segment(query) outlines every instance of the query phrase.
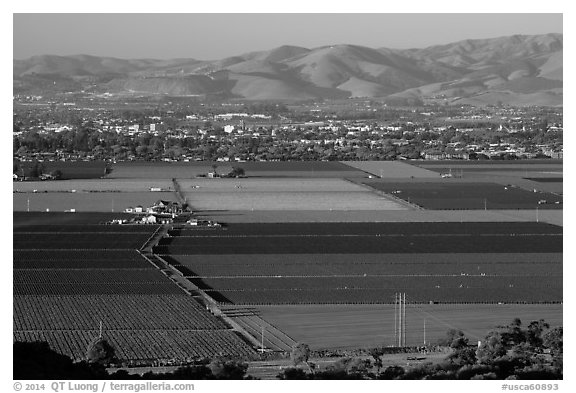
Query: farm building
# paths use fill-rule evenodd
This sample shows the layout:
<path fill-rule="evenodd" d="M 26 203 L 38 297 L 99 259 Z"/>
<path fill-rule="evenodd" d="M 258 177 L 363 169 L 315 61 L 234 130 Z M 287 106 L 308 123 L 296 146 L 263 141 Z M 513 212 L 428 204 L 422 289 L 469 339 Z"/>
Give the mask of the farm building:
<path fill-rule="evenodd" d="M 156 216 L 152 215 L 149 215 L 142 218 L 141 222 L 145 224 L 155 224 L 157 223 L 157 219 Z"/>
<path fill-rule="evenodd" d="M 181 203 L 175 202 L 162 200 L 158 200 L 151 206 L 146 209 L 146 213 L 165 214 L 179 214 L 183 211 Z"/>

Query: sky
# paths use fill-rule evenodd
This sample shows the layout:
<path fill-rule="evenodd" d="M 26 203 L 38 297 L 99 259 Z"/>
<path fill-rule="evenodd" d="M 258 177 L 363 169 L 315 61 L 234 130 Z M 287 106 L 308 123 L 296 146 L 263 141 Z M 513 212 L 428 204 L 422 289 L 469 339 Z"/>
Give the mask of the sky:
<path fill-rule="evenodd" d="M 244 13 L 138 13 L 17 13 L 13 14 L 13 59 L 24 59 L 36 55 L 68 55 L 83 54 L 124 58 L 154 58 L 158 59 L 191 58 L 202 60 L 213 60 L 253 51 L 268 50 L 283 45 L 292 45 L 310 48 L 334 44 L 352 44 L 378 48 L 417 48 L 469 39 L 489 38 L 517 34 L 563 33 L 563 18 L 561 13 L 527 13 L 523 14 L 503 13 L 410 13 Z"/>

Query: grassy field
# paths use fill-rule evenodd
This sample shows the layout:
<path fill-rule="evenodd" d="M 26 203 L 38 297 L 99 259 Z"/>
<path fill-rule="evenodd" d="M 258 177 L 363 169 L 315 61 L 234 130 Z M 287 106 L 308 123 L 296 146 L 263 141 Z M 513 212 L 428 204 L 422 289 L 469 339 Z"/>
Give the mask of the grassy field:
<path fill-rule="evenodd" d="M 146 207 L 152 204 L 159 199 L 176 201 L 175 193 L 169 192 L 83 192 L 69 193 L 48 192 L 44 193 L 13 193 L 13 211 L 27 211 L 28 207 L 31 212 L 46 211 L 62 211 L 74 209 L 78 212 L 122 212 L 125 208 L 140 205 Z"/>
<path fill-rule="evenodd" d="M 392 345 L 394 341 L 394 305 L 285 305 L 281 306 L 260 306 L 256 308 L 262 317 L 297 341 L 309 344 L 312 349 L 333 349 L 338 348 L 347 349 L 387 345 Z M 424 320 L 426 320 L 426 342 L 434 343 L 445 334 L 447 330 L 453 328 L 462 330 L 473 341 L 483 339 L 488 331 L 498 325 L 505 325 L 518 316 L 526 325 L 533 320 L 544 319 L 552 326 L 562 325 L 562 305 L 514 305 L 510 304 L 494 305 L 420 305 L 416 306 L 408 304 L 406 308 L 406 340 L 408 345 L 421 345 L 424 340 Z"/>
<path fill-rule="evenodd" d="M 303 210 L 247 210 L 205 211 L 198 214 L 198 218 L 230 223 L 289 222 L 462 222 L 491 222 L 514 221 L 536 221 L 536 210 L 502 210 L 492 211 L 476 210 L 472 211 L 440 210 L 436 211 L 428 210 L 355 210 L 341 211 Z M 538 212 L 539 221 L 563 226 L 563 210 L 545 210 Z"/>
<path fill-rule="evenodd" d="M 425 169 L 412 165 L 397 161 L 343 161 L 342 163 L 352 167 L 379 177 L 392 179 L 401 178 L 432 178 L 436 179 L 440 177 L 438 173 L 431 170 Z"/>

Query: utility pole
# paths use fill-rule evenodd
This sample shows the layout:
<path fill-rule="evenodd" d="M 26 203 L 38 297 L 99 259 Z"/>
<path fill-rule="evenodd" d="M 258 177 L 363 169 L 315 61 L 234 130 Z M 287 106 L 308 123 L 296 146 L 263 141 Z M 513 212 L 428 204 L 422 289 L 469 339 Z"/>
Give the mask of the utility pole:
<path fill-rule="evenodd" d="M 399 337 L 398 346 L 401 347 L 402 345 L 402 302 L 402 295 L 400 292 L 399 294 Z"/>
<path fill-rule="evenodd" d="M 426 343 L 426 320 L 424 317 L 423 324 L 423 344 L 425 347 Z"/>
<path fill-rule="evenodd" d="M 30 210 L 30 200 L 31 199 L 27 198 L 27 212 L 31 211 Z"/>
<path fill-rule="evenodd" d="M 262 326 L 261 329 L 262 329 L 261 332 L 261 352 L 264 353 L 264 326 Z"/>
<path fill-rule="evenodd" d="M 99 328 L 99 338 L 102 338 L 103 331 L 102 322 L 103 321 L 100 321 Z"/>
<path fill-rule="evenodd" d="M 486 212 L 487 208 L 487 201 L 485 197 L 484 199 L 484 209 Z"/>
<path fill-rule="evenodd" d="M 394 308 L 394 344 L 398 343 L 398 325 L 397 306 L 398 301 L 397 299 L 398 295 L 399 294 L 395 293 Z"/>
<path fill-rule="evenodd" d="M 404 292 L 403 297 L 403 302 L 402 300 L 403 308 L 403 318 L 402 316 L 403 324 L 403 329 L 402 327 L 403 335 L 403 345 L 405 348 L 406 344 L 406 295 Z"/>
<path fill-rule="evenodd" d="M 539 209 L 537 205 L 536 210 L 536 222 L 539 223 Z"/>
<path fill-rule="evenodd" d="M 399 347 L 406 346 L 406 293 L 395 293 L 395 337 L 394 341 Z"/>

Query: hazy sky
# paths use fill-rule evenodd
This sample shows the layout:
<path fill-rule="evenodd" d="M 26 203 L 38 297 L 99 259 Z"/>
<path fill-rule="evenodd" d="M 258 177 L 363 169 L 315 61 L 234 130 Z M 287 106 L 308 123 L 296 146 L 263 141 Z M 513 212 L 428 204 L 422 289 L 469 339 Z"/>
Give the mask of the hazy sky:
<path fill-rule="evenodd" d="M 332 44 L 355 44 L 376 48 L 380 47 L 399 48 L 418 48 L 472 38 L 487 38 L 517 34 L 563 33 L 562 14 L 479 14 L 475 13 L 463 14 L 350 14 L 256 14 L 120 14 L 94 13 L 76 14 L 53 13 L 33 14 L 15 13 L 13 17 L 13 55 L 16 60 L 36 55 L 48 54 L 63 55 L 84 54 L 125 58 L 193 58 L 203 60 L 217 59 L 252 51 L 265 50 L 286 44 L 311 48 Z"/>

